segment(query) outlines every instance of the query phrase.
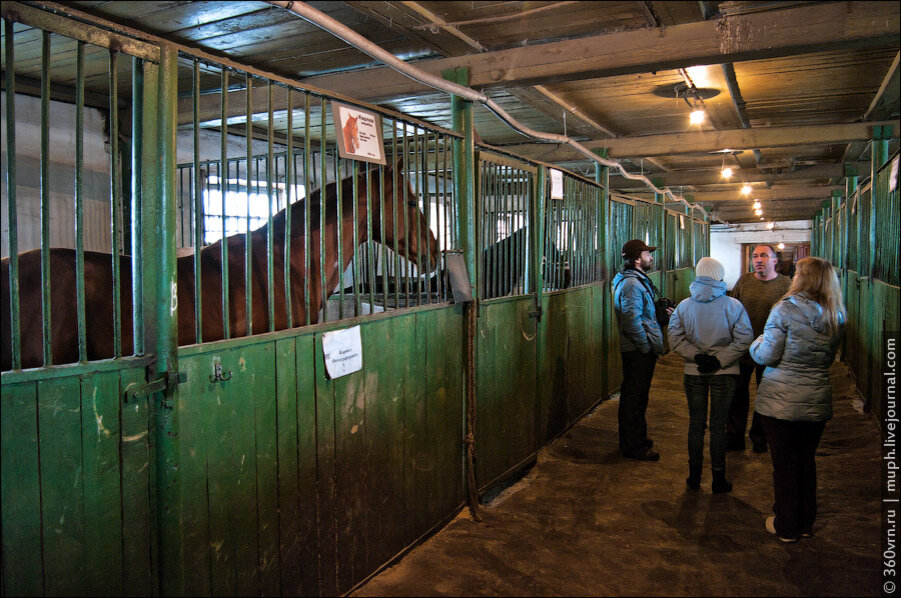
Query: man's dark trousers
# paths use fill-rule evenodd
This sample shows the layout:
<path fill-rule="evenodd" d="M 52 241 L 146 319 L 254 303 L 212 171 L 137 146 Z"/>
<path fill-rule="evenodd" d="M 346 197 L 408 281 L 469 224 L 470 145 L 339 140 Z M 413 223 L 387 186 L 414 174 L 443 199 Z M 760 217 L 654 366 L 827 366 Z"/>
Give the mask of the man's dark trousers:
<path fill-rule="evenodd" d="M 737 443 L 743 443 L 744 435 L 747 428 L 747 421 L 750 402 L 750 393 L 749 388 L 751 376 L 755 375 L 758 389 L 766 366 L 748 363 L 743 359 L 739 362 L 740 372 L 726 427 L 727 445 Z M 759 416 L 755 411 L 752 417 L 751 427 L 748 433 L 752 443 L 766 445 L 766 437 L 760 422 Z"/>
<path fill-rule="evenodd" d="M 620 452 L 626 455 L 635 454 L 642 450 L 647 439 L 647 425 L 645 417 L 649 399 L 649 394 L 657 357 L 653 351 L 643 354 L 637 351 L 621 352 L 622 360 L 623 379 L 621 385 L 618 415 Z"/>

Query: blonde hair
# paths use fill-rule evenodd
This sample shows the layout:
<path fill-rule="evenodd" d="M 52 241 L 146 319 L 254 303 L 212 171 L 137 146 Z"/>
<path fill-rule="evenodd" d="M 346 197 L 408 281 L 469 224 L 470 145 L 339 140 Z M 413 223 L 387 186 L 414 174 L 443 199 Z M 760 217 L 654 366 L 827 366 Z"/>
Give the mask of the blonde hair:
<path fill-rule="evenodd" d="M 820 305 L 823 309 L 826 323 L 830 332 L 837 330 L 839 325 L 839 314 L 844 317 L 845 311 L 841 289 L 835 269 L 828 261 L 817 257 L 807 257 L 797 261 L 795 275 L 786 296 L 801 294 Z"/>

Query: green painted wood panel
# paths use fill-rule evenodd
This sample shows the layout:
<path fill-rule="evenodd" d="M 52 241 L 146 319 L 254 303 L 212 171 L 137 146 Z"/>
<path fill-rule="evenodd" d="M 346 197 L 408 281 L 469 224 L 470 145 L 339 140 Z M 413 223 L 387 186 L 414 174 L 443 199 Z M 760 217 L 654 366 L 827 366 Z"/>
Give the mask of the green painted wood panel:
<path fill-rule="evenodd" d="M 476 444 L 477 456 L 476 471 L 477 485 L 483 489 L 531 454 L 536 447 L 535 432 L 535 420 L 537 408 L 537 344 L 538 332 L 534 319 L 528 315 L 533 309 L 534 299 L 527 297 L 493 302 L 481 305 L 477 322 L 476 389 Z"/>
<path fill-rule="evenodd" d="M 86 588 L 86 572 L 81 564 L 85 552 L 84 535 L 84 473 L 82 459 L 82 440 L 80 380 L 76 377 L 38 381 L 38 416 L 41 492 L 43 555 L 45 583 L 44 591 L 48 594 L 57 595 L 67 593 L 70 588 Z"/>
<path fill-rule="evenodd" d="M 81 450 L 83 478 L 83 514 L 84 546 L 80 561 L 77 565 L 85 570 L 84 588 L 95 595 L 123 595 L 123 581 L 121 577 L 123 545 L 119 463 L 120 433 L 119 408 L 121 394 L 119 388 L 120 374 L 114 371 L 81 376 Z"/>
<path fill-rule="evenodd" d="M 121 406 L 121 448 L 122 478 L 121 483 L 122 501 L 123 573 L 124 583 L 123 594 L 131 596 L 145 596 L 153 593 L 155 587 L 154 576 L 156 541 L 156 527 L 154 519 L 156 466 L 152 442 L 151 420 L 153 416 L 151 399 L 146 397 Z M 143 369 L 130 369 L 122 372 L 120 385 L 121 397 L 129 388 L 146 382 Z"/>
<path fill-rule="evenodd" d="M 377 378 L 377 385 L 370 396 L 371 400 L 365 412 L 369 461 L 370 507 L 370 516 L 367 523 L 367 533 L 370 540 L 368 556 L 371 567 L 387 561 L 405 547 L 410 537 L 406 532 L 405 515 L 408 501 L 413 501 L 414 497 L 407 495 L 405 489 L 405 429 L 404 422 L 405 404 L 406 368 L 413 346 L 399 342 L 404 328 L 410 326 L 405 318 L 389 318 L 371 327 L 379 329 L 378 337 L 383 346 L 391 347 L 391 351 L 376 351 L 369 364 L 392 364 L 390 368 Z"/>
<path fill-rule="evenodd" d="M 299 415 L 299 398 L 297 388 L 297 341 L 296 337 L 275 340 L 275 358 L 278 365 L 275 372 L 276 388 L 277 429 L 276 436 L 277 447 L 278 503 L 277 529 L 278 533 L 280 587 L 285 594 L 299 595 L 305 593 L 304 578 L 316 578 L 312 571 L 303 569 L 303 545 L 309 538 L 305 537 L 302 514 L 302 509 L 316 504 L 303 505 L 301 498 L 302 481 L 300 477 L 300 461 L 301 447 Z"/>
<path fill-rule="evenodd" d="M 335 402 L 330 381 L 326 379 L 321 337 L 317 333 L 313 358 L 315 377 L 312 382 L 315 390 L 316 420 L 316 461 L 318 466 L 316 479 L 318 491 L 317 514 L 319 549 L 319 595 L 338 595 L 338 533 L 335 508 L 337 487 L 336 483 L 337 467 L 336 463 Z"/>
<path fill-rule="evenodd" d="M 321 370 L 316 368 L 316 337 L 310 334 L 295 337 L 295 363 L 296 381 L 297 475 L 300 495 L 296 498 L 300 513 L 300 538 L 296 539 L 282 533 L 282 546 L 296 541 L 300 543 L 300 583 L 303 595 L 316 595 L 320 593 L 319 565 L 320 543 L 317 519 L 319 507 L 317 457 L 317 437 L 315 377 Z M 283 586 L 283 593 L 289 593 L 289 588 Z M 283 562 L 283 567 L 290 566 Z"/>
<path fill-rule="evenodd" d="M 0 406 L 0 499 L 2 503 L 3 590 L 6 595 L 40 595 L 44 593 L 44 578 L 42 568 L 41 531 L 41 492 L 39 472 L 38 399 L 37 382 L 25 382 L 4 386 Z"/>

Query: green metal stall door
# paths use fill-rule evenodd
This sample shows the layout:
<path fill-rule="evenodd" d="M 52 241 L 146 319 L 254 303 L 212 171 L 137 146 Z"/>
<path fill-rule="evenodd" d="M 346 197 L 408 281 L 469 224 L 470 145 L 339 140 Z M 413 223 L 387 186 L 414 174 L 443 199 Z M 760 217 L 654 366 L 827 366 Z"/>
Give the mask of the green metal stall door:
<path fill-rule="evenodd" d="M 145 159 L 158 134 L 157 96 L 159 48 L 19 5 L 14 19 L 4 20 L 5 119 L 4 169 L 9 184 L 4 189 L 4 211 L 14 214 L 39 207 L 47 215 L 63 201 L 74 206 L 73 222 L 58 225 L 72 228 L 73 246 L 52 251 L 73 252 L 72 269 L 50 274 L 51 234 L 45 225 L 40 229 L 42 302 L 22 300 L 35 290 L 31 284 L 3 298 L 13 306 L 10 311 L 43 318 L 43 331 L 21 339 L 11 330 L 13 353 L 12 369 L 3 372 L 0 405 L 0 509 L 2 524 L 2 591 L 3 595 L 150 595 L 157 592 L 155 505 L 156 478 L 154 422 L 155 404 L 146 391 L 147 371 L 153 367 L 153 356 L 144 356 L 143 334 L 153 326 L 141 311 L 143 295 L 153 297 L 156 289 L 148 273 L 157 259 L 134 259 L 137 289 L 133 294 L 127 255 L 151 248 L 153 240 L 141 237 L 139 227 L 132 228 L 132 247 L 125 242 L 133 215 L 151 214 L 159 210 L 156 161 Z M 51 84 L 74 87 L 72 136 L 52 147 L 55 153 L 70 153 L 74 157 L 71 195 L 42 187 L 39 198 L 30 197 L 16 182 L 16 158 L 26 155 L 16 142 L 15 105 L 23 103 L 14 78 L 31 74 L 41 80 L 41 168 L 44 175 L 61 164 L 50 160 L 50 128 L 62 126 L 49 117 Z M 108 81 L 107 144 L 111 144 L 108 189 L 101 190 L 110 218 L 102 233 L 88 225 L 87 205 L 96 203 L 83 182 L 88 177 L 84 90 L 91 78 Z M 109 278 L 89 278 L 84 249 L 106 234 L 111 242 L 100 249 L 109 255 Z M 10 218 L 10 289 L 27 279 L 18 268 L 18 235 L 31 225 Z M 91 322 L 84 304 L 100 294 L 109 302 L 111 324 Z M 110 359 L 89 354 L 88 333 L 99 330 L 111 337 Z M 19 339 L 22 348 L 36 340 L 43 343 L 43 366 L 37 367 L 20 360 Z M 128 103 L 134 120 L 131 131 L 120 135 L 118 105 Z M 120 161 L 132 162 L 147 162 L 131 188 Z M 12 315 L 1 325 L 13 329 L 19 317 Z M 60 333 L 74 331 L 71 339 Z M 96 281 L 93 290 L 85 281 Z"/>
<path fill-rule="evenodd" d="M 181 569 L 163 576 L 163 591 L 185 595 L 334 595 L 344 593 L 436 525 L 444 522 L 462 506 L 462 314 L 460 306 L 427 309 L 360 322 L 363 353 L 363 370 L 332 380 L 325 375 L 321 332 L 337 326 L 317 326 L 316 331 L 274 333 L 258 337 L 199 345 L 180 349 L 180 368 L 188 374 L 188 383 L 178 386 L 177 503 L 163 506 L 174 515 L 164 536 Z"/>

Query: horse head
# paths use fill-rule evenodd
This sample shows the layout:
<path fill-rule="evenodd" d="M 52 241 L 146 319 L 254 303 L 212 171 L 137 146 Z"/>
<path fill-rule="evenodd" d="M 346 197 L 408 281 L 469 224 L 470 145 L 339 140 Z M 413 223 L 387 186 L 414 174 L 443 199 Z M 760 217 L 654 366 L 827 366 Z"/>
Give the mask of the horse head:
<path fill-rule="evenodd" d="M 420 206 L 420 198 L 415 194 L 411 185 L 404 175 L 402 161 L 398 160 L 395 164 L 388 167 L 384 173 L 384 227 L 385 239 L 380 238 L 380 231 L 374 231 L 374 238 L 393 249 L 397 248 L 398 252 L 417 265 L 420 270 L 433 271 L 439 263 L 439 249 L 437 240 L 430 228 L 427 218 Z M 378 177 L 377 168 L 373 174 Z"/>

